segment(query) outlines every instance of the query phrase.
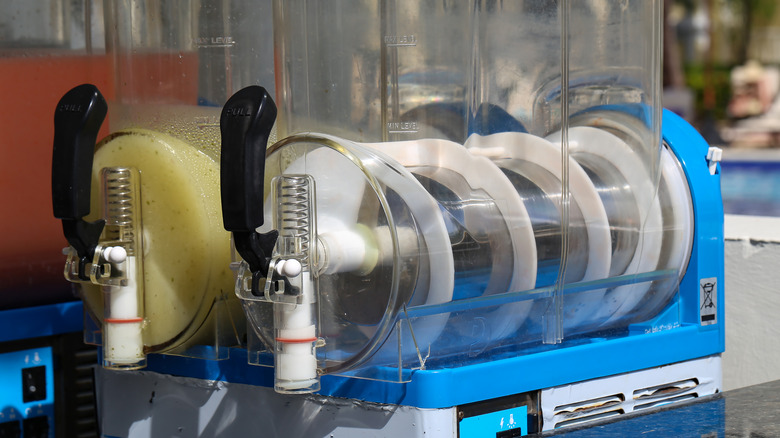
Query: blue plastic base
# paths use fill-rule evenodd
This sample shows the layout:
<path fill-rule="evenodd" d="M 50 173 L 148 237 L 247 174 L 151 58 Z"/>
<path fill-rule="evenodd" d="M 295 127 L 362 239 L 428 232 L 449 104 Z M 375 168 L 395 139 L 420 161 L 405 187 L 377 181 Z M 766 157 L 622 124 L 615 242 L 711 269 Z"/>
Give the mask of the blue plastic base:
<path fill-rule="evenodd" d="M 4 342 L 50 336 L 60 334 L 83 331 L 83 306 L 81 301 L 74 301 L 65 303 L 0 311 L 0 342 Z"/>

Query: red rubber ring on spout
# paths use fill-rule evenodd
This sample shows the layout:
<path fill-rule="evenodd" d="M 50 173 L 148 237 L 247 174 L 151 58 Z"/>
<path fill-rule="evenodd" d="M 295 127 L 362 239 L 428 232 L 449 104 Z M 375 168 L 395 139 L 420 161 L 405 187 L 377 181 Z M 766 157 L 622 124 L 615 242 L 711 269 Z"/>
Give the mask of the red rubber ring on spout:
<path fill-rule="evenodd" d="M 279 342 L 286 343 L 305 343 L 314 342 L 318 339 L 316 338 L 295 339 L 283 338 L 276 338 L 275 340 Z"/>
<path fill-rule="evenodd" d="M 104 319 L 104 322 L 109 323 L 117 324 L 128 323 L 135 323 L 142 322 L 143 318 L 139 317 L 137 318 L 130 318 L 126 319 L 110 318 Z"/>

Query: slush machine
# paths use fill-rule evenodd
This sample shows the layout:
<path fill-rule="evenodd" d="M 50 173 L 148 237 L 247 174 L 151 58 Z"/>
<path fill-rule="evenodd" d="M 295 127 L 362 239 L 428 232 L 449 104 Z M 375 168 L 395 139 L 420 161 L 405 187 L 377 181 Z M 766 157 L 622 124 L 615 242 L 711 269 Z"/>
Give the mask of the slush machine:
<path fill-rule="evenodd" d="M 74 244 L 68 261 L 76 281 L 77 266 L 91 266 L 90 278 L 102 286 L 104 364 L 124 368 L 110 359 L 118 326 L 134 333 L 120 338 L 139 352 L 194 351 L 179 329 L 156 339 L 154 326 L 173 324 L 182 312 L 182 327 L 206 326 L 172 299 L 168 272 L 180 270 L 188 294 L 202 295 L 217 279 L 233 310 L 240 302 L 246 334 L 235 329 L 236 346 L 225 346 L 209 331 L 208 342 L 194 343 L 198 354 L 149 354 L 146 371 L 103 370 L 104 427 L 112 436 L 269 434 L 269 436 L 516 436 L 568 427 L 720 392 L 720 353 L 723 351 L 723 224 L 718 161 L 720 150 L 710 147 L 687 122 L 661 108 L 662 1 L 273 1 L 274 83 L 236 79 L 231 98 L 221 101 L 219 149 L 207 150 L 208 167 L 192 160 L 170 168 L 148 152 L 149 165 L 169 169 L 148 183 L 141 168 L 141 209 L 147 208 L 146 190 L 169 190 L 182 184 L 166 179 L 180 168 L 196 175 L 187 185 L 193 197 L 170 195 L 166 208 L 192 209 L 218 196 L 220 211 L 204 207 L 202 214 L 223 229 L 199 228 L 182 220 L 187 239 L 173 239 L 181 220 L 162 217 L 162 210 L 143 218 L 150 230 L 131 229 L 129 247 L 113 235 L 110 206 L 95 253 L 85 257 Z M 124 291 L 146 274 L 144 300 L 124 306 Z M 183 247 L 178 242 L 220 239 L 213 247 Z M 112 324 L 130 308 L 138 326 Z M 116 145 L 141 160 L 141 144 Z M 168 289 L 147 279 L 158 269 Z M 102 200 L 112 206 L 112 192 L 105 182 Z M 136 280 L 130 279 L 132 253 L 136 254 Z M 270 35 L 270 27 L 256 32 L 255 39 Z M 94 164 L 93 188 L 101 184 Z"/>

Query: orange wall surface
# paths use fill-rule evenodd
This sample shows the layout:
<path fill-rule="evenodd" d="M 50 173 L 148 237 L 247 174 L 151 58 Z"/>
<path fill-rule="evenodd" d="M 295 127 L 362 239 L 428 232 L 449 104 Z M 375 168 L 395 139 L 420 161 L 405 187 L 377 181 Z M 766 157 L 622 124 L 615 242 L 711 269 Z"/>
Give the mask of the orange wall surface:
<path fill-rule="evenodd" d="M 69 284 L 63 277 L 64 257 L 61 250 L 67 245 L 59 221 L 54 218 L 51 197 L 51 180 L 54 109 L 61 96 L 74 86 L 88 82 L 95 84 L 108 99 L 113 95 L 113 81 L 110 77 L 108 58 L 104 56 L 59 56 L 55 55 L 5 56 L 0 55 L 0 309 L 56 302 L 74 298 Z M 106 122 L 99 138 L 109 133 Z"/>

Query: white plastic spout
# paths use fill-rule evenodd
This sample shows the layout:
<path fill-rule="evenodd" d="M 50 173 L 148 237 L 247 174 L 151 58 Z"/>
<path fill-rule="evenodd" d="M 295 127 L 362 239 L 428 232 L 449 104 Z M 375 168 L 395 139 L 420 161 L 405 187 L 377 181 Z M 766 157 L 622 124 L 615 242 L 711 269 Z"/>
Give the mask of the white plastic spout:
<path fill-rule="evenodd" d="M 103 328 L 104 328 L 103 363 L 104 367 L 118 369 L 135 369 L 144 367 L 146 359 L 143 350 L 143 340 L 142 333 L 143 319 L 140 315 L 138 289 L 136 278 L 136 256 L 127 256 L 127 251 L 120 246 L 104 248 L 103 256 L 113 267 L 127 272 L 127 279 L 124 285 L 103 286 L 106 304 Z"/>
<path fill-rule="evenodd" d="M 316 324 L 316 303 L 314 285 L 309 271 L 300 272 L 298 274 L 287 278 L 300 287 L 301 302 L 296 304 L 285 302 L 274 302 L 275 348 L 275 391 L 282 393 L 309 393 L 318 391 L 320 387 L 317 369 L 317 362 L 315 350 L 317 341 Z M 289 266 L 294 259 L 286 260 L 284 264 Z M 295 271 L 295 266 L 291 266 L 290 270 Z M 285 265 L 280 269 L 285 272 Z"/>

